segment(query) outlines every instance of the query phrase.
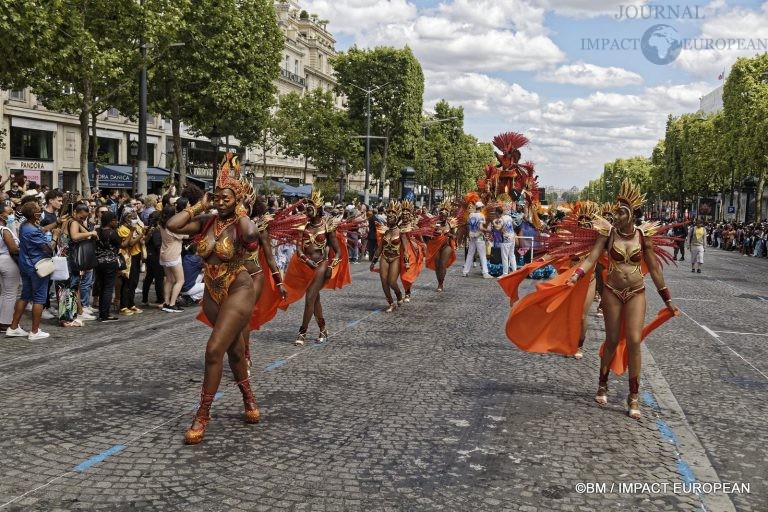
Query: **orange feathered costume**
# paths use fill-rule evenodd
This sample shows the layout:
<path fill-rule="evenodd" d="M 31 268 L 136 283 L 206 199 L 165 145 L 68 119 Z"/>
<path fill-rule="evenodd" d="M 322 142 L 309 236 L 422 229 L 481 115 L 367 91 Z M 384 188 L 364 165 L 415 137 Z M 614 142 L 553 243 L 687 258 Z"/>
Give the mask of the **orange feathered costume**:
<path fill-rule="evenodd" d="M 447 244 L 449 244 L 451 248 L 451 253 L 446 265 L 446 269 L 450 267 L 456 260 L 456 245 L 454 240 L 444 234 L 441 234 L 434 237 L 427 243 L 426 260 L 426 267 L 432 270 L 436 270 L 436 259 L 443 247 Z"/>
<path fill-rule="evenodd" d="M 285 310 L 291 304 L 302 298 L 315 275 L 316 270 L 300 260 L 297 253 L 294 253 L 285 275 L 283 282 L 287 295 L 286 299 L 280 302 L 279 307 Z M 349 259 L 346 243 L 346 239 L 340 232 L 334 232 L 340 246 L 340 262 L 332 271 L 332 275 L 323 288 L 328 289 L 339 289 L 351 283 L 351 277 Z M 330 259 L 335 258 L 334 252 L 330 248 Z"/>

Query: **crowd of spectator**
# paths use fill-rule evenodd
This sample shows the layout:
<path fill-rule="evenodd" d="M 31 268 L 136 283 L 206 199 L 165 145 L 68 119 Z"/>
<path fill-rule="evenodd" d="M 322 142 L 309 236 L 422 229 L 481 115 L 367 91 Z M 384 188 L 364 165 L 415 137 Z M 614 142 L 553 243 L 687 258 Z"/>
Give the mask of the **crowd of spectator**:
<path fill-rule="evenodd" d="M 165 228 L 166 222 L 177 212 L 201 199 L 204 192 L 191 184 L 178 194 L 175 187 L 160 195 L 132 196 L 125 190 L 106 190 L 84 197 L 76 192 L 53 190 L 21 178 L 10 178 L 0 181 L 0 326 L 8 336 L 25 336 L 31 339 L 47 338 L 49 334 L 40 329 L 40 321 L 55 323 L 62 327 L 80 327 L 87 321 L 113 322 L 142 313 L 147 307 L 156 307 L 167 313 L 175 313 L 200 302 L 203 293 L 202 260 L 197 254 L 194 240 L 173 234 Z M 323 206 L 328 215 L 367 220 L 347 233 L 347 247 L 352 264 L 370 259 L 375 251 L 377 226 L 386 223 L 383 205 L 373 208 L 363 204 L 335 204 L 328 202 Z M 294 243 L 272 245 L 279 268 L 284 272 L 294 252 Z M 273 214 L 291 205 L 292 201 L 282 197 L 270 196 L 265 198 L 266 214 Z M 83 249 L 86 244 L 94 255 L 91 265 L 83 264 L 78 258 Z M 47 273 L 38 267 L 45 266 L 49 260 L 56 260 L 65 267 Z M 19 323 L 26 310 L 32 312 L 31 332 L 26 330 Z"/>
<path fill-rule="evenodd" d="M 768 221 L 764 219 L 760 222 L 746 223 L 708 223 L 707 228 L 707 245 L 727 251 L 734 251 L 746 256 L 767 258 L 768 254 Z"/>

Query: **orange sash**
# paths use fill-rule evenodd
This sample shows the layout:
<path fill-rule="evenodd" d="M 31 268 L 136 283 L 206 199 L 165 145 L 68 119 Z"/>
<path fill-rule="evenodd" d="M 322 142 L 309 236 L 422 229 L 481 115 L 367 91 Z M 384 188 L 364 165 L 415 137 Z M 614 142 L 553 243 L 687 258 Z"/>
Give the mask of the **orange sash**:
<path fill-rule="evenodd" d="M 404 261 L 404 254 L 401 250 L 400 263 L 400 277 L 404 287 L 410 289 L 413 283 L 415 282 L 424 266 L 424 258 L 417 241 L 410 238 L 406 237 L 407 242 L 405 248 L 409 258 L 409 267 L 406 271 Z"/>
<path fill-rule="evenodd" d="M 620 339 L 618 345 L 610 366 L 611 370 L 617 375 L 621 375 L 627 370 L 629 354 L 628 354 L 626 338 L 624 331 L 624 325 L 622 321 Z M 659 310 L 655 318 L 648 324 L 643 327 L 641 338 L 642 341 L 653 331 L 671 318 L 676 315 L 671 312 L 668 308 L 664 307 L 663 309 Z M 601 357 L 603 356 L 605 341 L 601 345 L 599 353 Z"/>
<path fill-rule="evenodd" d="M 451 254 L 446 265 L 446 269 L 450 267 L 456 260 L 455 241 L 444 234 L 440 234 L 431 239 L 427 244 L 426 259 L 426 267 L 432 270 L 436 270 L 436 259 L 442 249 L 446 244 L 446 242 L 449 243 L 452 250 Z"/>

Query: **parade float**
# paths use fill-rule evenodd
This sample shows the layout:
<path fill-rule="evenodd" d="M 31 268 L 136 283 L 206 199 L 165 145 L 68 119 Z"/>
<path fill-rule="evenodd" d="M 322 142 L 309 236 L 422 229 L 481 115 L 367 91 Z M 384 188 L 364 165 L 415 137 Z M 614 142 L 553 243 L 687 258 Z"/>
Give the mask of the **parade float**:
<path fill-rule="evenodd" d="M 546 208 L 541 205 L 540 190 L 535 173 L 534 163 L 530 161 L 521 162 L 521 149 L 529 143 L 529 139 L 519 132 L 507 132 L 497 135 L 492 141 L 496 151 L 497 162 L 485 164 L 484 174 L 476 183 L 476 189 L 464 195 L 464 212 L 465 216 L 475 208 L 475 204 L 479 201 L 483 203 L 483 213 L 489 221 L 493 218 L 495 208 L 500 206 L 520 223 L 519 242 L 517 246 L 518 264 L 526 264 L 542 245 L 541 240 L 548 235 L 543 231 L 544 225 L 541 218 L 546 214 Z M 489 256 L 489 273 L 495 277 L 501 275 L 502 270 L 500 260 L 495 249 L 491 249 Z"/>

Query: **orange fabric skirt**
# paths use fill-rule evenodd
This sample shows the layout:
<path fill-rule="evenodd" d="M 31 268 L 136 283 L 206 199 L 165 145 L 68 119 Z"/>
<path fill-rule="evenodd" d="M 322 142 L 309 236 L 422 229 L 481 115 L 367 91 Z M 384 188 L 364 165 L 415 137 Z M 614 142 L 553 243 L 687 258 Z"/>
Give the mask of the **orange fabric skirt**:
<path fill-rule="evenodd" d="M 305 294 L 308 287 L 315 275 L 316 270 L 299 259 L 298 252 L 295 252 L 289 264 L 283 281 L 287 295 L 286 299 L 280 302 L 279 307 L 285 310 L 291 304 L 302 298 Z M 332 270 L 332 275 L 323 288 L 326 289 L 339 289 L 351 283 L 351 278 L 349 258 L 346 246 L 346 241 L 341 233 L 336 233 L 337 240 L 339 241 L 341 262 Z M 331 260 L 335 257 L 331 251 Z"/>
<path fill-rule="evenodd" d="M 432 270 L 436 270 L 436 259 L 442 249 L 446 244 L 450 244 L 452 251 L 447 263 L 446 269 L 450 267 L 456 260 L 455 241 L 446 235 L 444 233 L 433 238 L 427 243 L 426 258 L 426 267 Z"/>
<path fill-rule="evenodd" d="M 566 355 L 576 354 L 581 330 L 581 320 L 586 296 L 594 268 L 572 286 L 565 284 L 578 267 L 575 267 L 547 282 L 537 284 L 535 292 L 528 294 L 513 307 L 507 320 L 505 330 L 508 338 L 522 350 L 527 352 L 548 353 L 556 353 Z"/>
<path fill-rule="evenodd" d="M 543 260 L 536 260 L 518 269 L 518 270 L 499 278 L 497 282 L 501 287 L 506 295 L 510 298 L 510 307 L 519 299 L 518 292 L 519 285 L 532 273 L 550 263 L 549 261 Z"/>
<path fill-rule="evenodd" d="M 626 336 L 624 332 L 624 325 L 622 321 L 620 339 L 616 350 L 610 365 L 610 369 L 617 375 L 622 375 L 627 369 L 629 356 L 627 348 Z M 654 330 L 663 324 L 675 315 L 666 306 L 663 309 L 659 310 L 655 318 L 649 323 L 643 327 L 641 338 L 643 340 Z M 599 350 L 600 357 L 603 356 L 605 343 L 604 341 Z"/>
<path fill-rule="evenodd" d="M 405 269 L 404 259 L 404 255 L 401 251 L 400 261 L 400 278 L 405 288 L 410 289 L 411 287 L 418 277 L 424 266 L 424 256 L 417 241 L 409 238 L 407 238 L 406 248 L 410 264 L 408 270 Z"/>

